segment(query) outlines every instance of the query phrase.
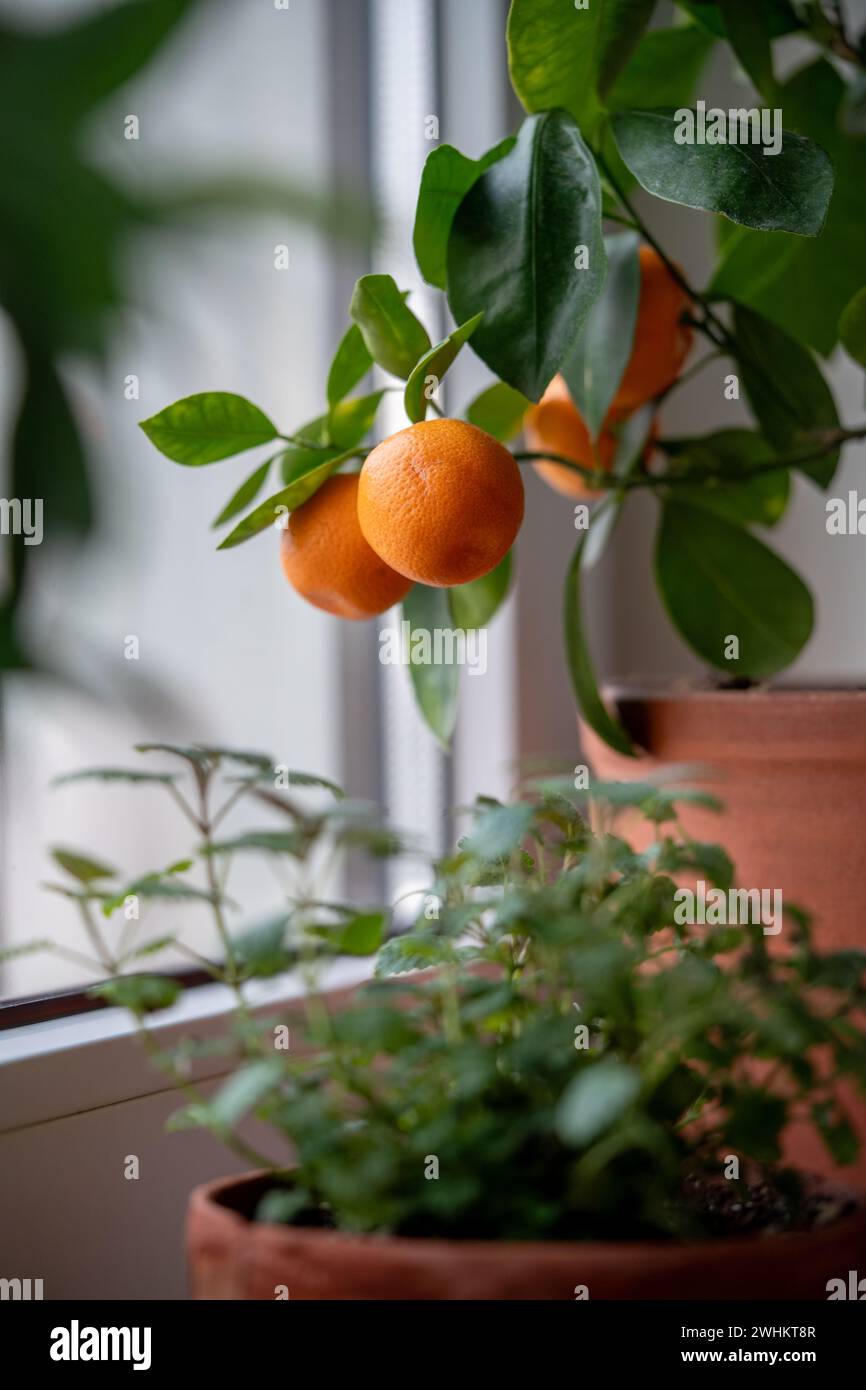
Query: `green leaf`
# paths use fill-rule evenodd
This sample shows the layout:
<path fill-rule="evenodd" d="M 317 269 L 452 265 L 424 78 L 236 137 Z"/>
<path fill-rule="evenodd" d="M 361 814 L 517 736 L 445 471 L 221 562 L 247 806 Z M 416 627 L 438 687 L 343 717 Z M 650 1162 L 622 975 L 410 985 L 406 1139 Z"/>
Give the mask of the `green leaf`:
<path fill-rule="evenodd" d="M 270 853 L 297 856 L 302 853 L 305 846 L 304 838 L 297 832 L 285 831 L 261 830 L 243 832 L 233 838 L 201 846 L 199 852 L 205 855 L 215 855 L 250 850 L 264 851 Z"/>
<path fill-rule="evenodd" d="M 505 444 L 519 433 L 522 427 L 524 415 L 531 403 L 522 393 L 502 382 L 498 382 L 483 391 L 470 403 L 465 412 L 467 420 Z"/>
<path fill-rule="evenodd" d="M 344 790 L 335 782 L 320 776 L 298 771 L 288 771 L 287 780 L 290 786 L 312 787 L 329 791 L 337 800 L 343 800 L 346 794 Z"/>
<path fill-rule="evenodd" d="M 510 75 L 515 91 L 528 111 L 546 111 L 559 106 L 570 112 L 586 134 L 590 134 L 601 109 L 599 95 L 605 95 L 639 40 L 654 6 L 654 0 L 607 0 L 581 8 L 556 0 L 512 0 L 507 31 Z"/>
<path fill-rule="evenodd" d="M 839 338 L 848 355 L 860 365 L 866 368 L 866 287 L 863 287 L 855 294 L 846 307 L 839 321 Z"/>
<path fill-rule="evenodd" d="M 242 396 L 224 392 L 205 392 L 182 399 L 139 424 L 152 443 L 166 456 L 184 466 L 199 466 L 212 463 L 273 440 L 277 435 L 277 429 L 261 410 Z"/>
<path fill-rule="evenodd" d="M 218 549 L 232 548 L 247 541 L 271 526 L 279 530 L 284 529 L 286 516 L 306 502 L 351 454 L 350 450 L 336 455 L 324 462 L 317 462 L 308 455 L 296 459 L 296 475 L 286 487 L 263 502 L 238 524 L 221 543 Z"/>
<path fill-rule="evenodd" d="M 408 378 L 417 362 L 430 348 L 430 340 L 426 330 L 409 308 L 391 275 L 376 274 L 363 276 L 357 281 L 350 306 L 351 316 L 359 328 L 365 345 L 373 360 L 394 376 L 404 379 Z"/>
<path fill-rule="evenodd" d="M 425 419 L 428 401 L 436 396 L 442 379 L 456 358 L 461 348 L 473 334 L 483 318 L 483 310 L 453 331 L 419 360 L 408 379 L 404 394 L 404 407 L 410 422 L 416 423 Z"/>
<path fill-rule="evenodd" d="M 382 942 L 385 920 L 383 913 L 367 913 L 357 915 L 347 922 L 339 926 L 331 935 L 339 951 L 346 954 L 360 956 L 371 955 L 378 950 Z"/>
<path fill-rule="evenodd" d="M 717 473 L 719 477 L 676 488 L 676 497 L 682 501 L 710 509 L 734 523 L 755 523 L 767 526 L 774 526 L 785 512 L 790 494 L 790 473 L 785 467 L 738 481 L 738 475 L 766 466 L 777 456 L 777 451 L 759 434 L 747 430 L 732 429 L 717 432 L 704 438 L 685 441 L 684 448 L 673 457 L 676 476 L 695 470 Z"/>
<path fill-rule="evenodd" d="M 233 1074 L 230 1078 L 206 1104 L 207 1121 L 218 1130 L 229 1131 L 279 1085 L 284 1075 L 283 1062 L 275 1057 L 249 1063 Z"/>
<path fill-rule="evenodd" d="M 54 942 L 47 939 L 36 939 L 6 947 L 0 947 L 0 963 L 4 963 L 24 955 L 54 950 Z"/>
<path fill-rule="evenodd" d="M 330 412 L 328 427 L 331 441 L 338 450 L 345 451 L 355 448 L 364 438 L 372 427 L 381 401 L 385 393 L 384 388 L 364 396 L 341 401 Z"/>
<path fill-rule="evenodd" d="M 637 1097 L 641 1088 L 640 1074 L 632 1067 L 613 1058 L 604 1058 L 584 1068 L 571 1081 L 562 1095 L 556 1110 L 556 1131 L 565 1143 L 579 1146 L 587 1145 L 611 1128 Z"/>
<path fill-rule="evenodd" d="M 736 56 L 744 70 L 751 79 L 758 93 L 769 99 L 775 94 L 775 81 L 772 62 L 769 15 L 763 5 L 743 4 L 741 0 L 718 0 L 719 9 L 726 34 Z"/>
<path fill-rule="evenodd" d="M 284 946 L 285 937 L 290 918 L 289 913 L 281 913 L 242 931 L 233 938 L 233 953 L 247 974 L 262 978 L 267 978 L 286 970 L 292 962 Z"/>
<path fill-rule="evenodd" d="M 497 376 L 532 400 L 538 400 L 567 357 L 604 282 L 606 260 L 601 227 L 601 194 L 595 163 L 570 115 L 560 110 L 526 119 L 512 151 L 479 178 L 456 212 L 448 248 L 449 303 L 455 319 L 461 323 L 484 309 L 485 318 L 473 336 L 472 347 Z M 587 248 L 587 268 L 576 269 L 576 247 Z"/>
<path fill-rule="evenodd" d="M 161 773 L 112 768 L 96 768 L 82 770 L 62 775 L 53 779 L 52 786 L 59 786 L 81 781 L 91 780 L 137 784 L 142 783 L 171 784 L 177 780 L 177 773 Z"/>
<path fill-rule="evenodd" d="M 480 175 L 513 148 L 514 138 L 509 136 L 477 160 L 470 159 L 448 144 L 437 147 L 428 156 L 422 172 L 413 233 L 414 251 L 419 268 L 426 282 L 442 290 L 446 288 L 447 246 L 454 215 L 460 203 Z"/>
<path fill-rule="evenodd" d="M 184 861 L 160 873 L 156 872 L 145 875 L 128 884 L 115 895 L 102 903 L 102 913 L 107 918 L 123 905 L 128 897 L 139 897 L 148 900 L 162 900 L 176 902 L 198 903 L 202 902 L 213 903 L 213 898 L 210 892 L 178 880 L 173 876 L 189 867 L 188 861 Z"/>
<path fill-rule="evenodd" d="M 853 1163 L 858 1157 L 860 1150 L 860 1141 L 850 1121 L 838 1103 L 818 1102 L 812 1106 L 812 1117 L 831 1157 L 837 1164 L 846 1165 Z"/>
<path fill-rule="evenodd" d="M 608 711 L 601 698 L 583 626 L 581 608 L 581 591 L 583 560 L 589 537 L 595 524 L 594 518 L 588 530 L 578 542 L 566 578 L 563 616 L 566 652 L 573 689 L 581 715 L 587 724 L 611 747 L 623 754 L 634 755 L 630 739 L 621 724 Z"/>
<path fill-rule="evenodd" d="M 743 383 L 753 410 L 769 442 L 781 453 L 788 451 L 809 452 L 808 432 L 838 428 L 839 420 L 832 394 L 817 364 L 809 351 L 791 338 L 781 329 L 750 309 L 735 304 L 734 323 Z M 840 451 L 836 447 L 823 458 L 799 466 L 799 470 L 824 488 L 829 484 L 835 473 Z"/>
<path fill-rule="evenodd" d="M 827 356 L 836 344 L 839 319 L 847 303 L 863 283 L 863 266 L 866 261 L 866 223 L 862 215 L 862 190 L 866 181 L 866 142 L 846 137 L 839 128 L 839 117 L 846 85 L 830 63 L 822 59 L 799 70 L 779 91 L 777 102 L 784 109 L 787 125 L 818 142 L 829 154 L 834 164 L 835 184 L 827 220 L 820 238 L 803 238 L 781 233 L 765 234 L 736 227 L 732 240 L 725 245 L 723 257 L 711 283 L 711 292 L 748 305 L 785 329 L 790 336 Z"/>
<path fill-rule="evenodd" d="M 605 239 L 608 265 L 608 273 L 600 296 L 591 310 L 577 343 L 562 366 L 562 374 L 593 438 L 597 436 L 618 388 L 631 354 L 641 285 L 637 233 L 627 232 Z"/>
<path fill-rule="evenodd" d="M 686 642 L 706 661 L 729 674 L 757 679 L 770 676 L 791 663 L 809 638 L 813 623 L 813 601 L 808 589 L 783 560 L 744 529 L 706 511 L 673 499 L 664 502 L 655 555 L 655 573 L 659 590 L 671 620 Z M 726 659 L 724 650 L 730 636 L 738 638 L 740 656 Z"/>
<path fill-rule="evenodd" d="M 373 359 L 368 351 L 358 325 L 353 323 L 346 332 L 338 347 L 330 368 L 327 384 L 327 401 L 331 410 L 353 389 L 372 367 Z"/>
<path fill-rule="evenodd" d="M 471 832 L 461 844 L 462 850 L 484 861 L 499 860 L 508 857 L 517 849 L 529 830 L 533 817 L 533 806 L 519 803 L 511 806 L 497 806 L 485 811 L 476 819 Z"/>
<path fill-rule="evenodd" d="M 224 524 L 246 508 L 256 498 L 264 484 L 274 460 L 272 457 L 254 471 L 241 485 L 236 491 L 211 525 L 214 529 Z"/>
<path fill-rule="evenodd" d="M 384 943 L 377 958 L 374 974 L 379 978 L 421 969 L 428 969 L 431 965 L 440 963 L 444 958 L 453 958 L 453 949 L 448 942 L 421 936 L 407 935 L 392 938 Z"/>
<path fill-rule="evenodd" d="M 731 1109 L 726 1132 L 726 1142 L 732 1147 L 761 1162 L 774 1163 L 781 1157 L 779 1135 L 787 1120 L 787 1107 L 785 1101 L 761 1091 L 743 1091 L 736 1093 Z"/>
<path fill-rule="evenodd" d="M 55 848 L 51 852 L 51 856 L 59 866 L 72 876 L 85 885 L 97 880 L 115 877 L 116 870 L 102 863 L 71 851 Z"/>
<path fill-rule="evenodd" d="M 109 1004 L 128 1009 L 137 1014 L 145 1014 L 169 1007 L 175 1002 L 181 993 L 181 985 L 174 978 L 152 975 L 133 975 L 99 983 L 87 992 L 93 997 L 105 999 Z"/>
<path fill-rule="evenodd" d="M 694 87 L 713 46 L 713 38 L 696 26 L 681 25 L 671 28 L 652 30 L 644 35 L 608 93 L 607 105 L 612 110 L 640 107 L 678 107 L 689 104 Z"/>
<path fill-rule="evenodd" d="M 446 592 L 442 589 L 416 584 L 402 602 L 402 618 L 410 623 L 410 661 L 409 672 L 418 708 L 428 726 L 442 745 L 447 747 L 454 729 L 457 714 L 458 668 L 455 664 L 427 664 L 411 659 L 412 655 L 420 655 L 420 645 L 417 651 L 412 640 L 416 631 L 423 630 L 430 634 L 429 645 L 433 646 L 433 635 L 436 629 L 448 629 L 451 625 Z"/>
<path fill-rule="evenodd" d="M 497 566 L 479 579 L 448 589 L 448 605 L 453 627 L 466 630 L 481 628 L 489 623 L 504 601 L 510 585 L 512 569 L 512 556 L 510 551 Z"/>
<path fill-rule="evenodd" d="M 254 1217 L 255 1222 L 277 1224 L 292 1224 L 297 1215 L 314 1204 L 309 1192 L 304 1188 L 274 1188 L 265 1194 L 257 1205 Z"/>
<path fill-rule="evenodd" d="M 722 144 L 678 144 L 675 137 L 682 124 L 673 108 L 621 111 L 610 118 L 620 157 L 646 190 L 667 201 L 720 214 L 737 223 L 764 231 L 781 230 L 814 237 L 822 230 L 833 189 L 833 166 L 827 153 L 812 141 L 785 129 L 781 151 L 773 157 L 764 156 L 761 146 L 742 143 Z"/>

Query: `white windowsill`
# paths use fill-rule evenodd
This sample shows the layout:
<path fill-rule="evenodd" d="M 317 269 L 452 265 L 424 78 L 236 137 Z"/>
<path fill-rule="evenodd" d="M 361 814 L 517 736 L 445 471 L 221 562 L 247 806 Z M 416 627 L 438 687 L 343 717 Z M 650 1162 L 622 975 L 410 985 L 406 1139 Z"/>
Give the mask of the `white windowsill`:
<path fill-rule="evenodd" d="M 120 1008 L 111 1008 L 11 1029 L 0 1035 L 0 1134 L 173 1088 L 168 1078 L 154 1067 L 143 1048 L 130 1015 Z M 190 989 L 173 1006 L 150 1019 L 149 1028 L 164 1044 L 186 1035 L 201 1039 L 219 1036 L 235 1003 L 230 990 L 215 983 Z M 254 981 L 246 987 L 246 997 L 255 1012 L 268 1012 L 304 998 L 305 986 L 297 972 L 269 981 Z M 322 992 L 347 990 L 370 976 L 371 964 L 365 959 L 336 961 L 321 977 Z M 195 1079 L 219 1076 L 229 1069 L 226 1059 L 218 1056 L 201 1060 L 194 1068 Z"/>

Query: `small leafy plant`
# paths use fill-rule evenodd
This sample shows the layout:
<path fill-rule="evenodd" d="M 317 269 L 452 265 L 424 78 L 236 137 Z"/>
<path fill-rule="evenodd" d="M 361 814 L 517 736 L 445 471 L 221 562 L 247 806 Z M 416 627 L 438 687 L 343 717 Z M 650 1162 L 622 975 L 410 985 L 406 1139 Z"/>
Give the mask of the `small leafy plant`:
<path fill-rule="evenodd" d="M 213 1097 L 203 1097 L 189 1077 L 196 1044 L 165 1048 L 147 1019 L 175 999 L 179 986 L 169 975 L 121 975 L 95 987 L 105 999 L 132 1008 L 154 1057 L 188 1096 L 173 1124 L 206 1127 L 274 1176 L 258 1218 L 360 1231 L 493 1239 L 684 1238 L 758 1226 L 775 1230 L 833 1219 L 840 1207 L 816 1202 L 795 1173 L 781 1166 L 784 1128 L 795 1119 L 811 1122 L 838 1163 L 852 1162 L 859 1144 L 836 1092 L 843 1076 L 866 1092 L 864 952 L 817 953 L 805 914 L 789 907 L 781 950 L 769 952 L 761 923 L 698 928 L 678 922 L 676 880 L 699 878 L 727 893 L 734 871 L 723 849 L 683 835 L 676 809 L 685 800 L 714 805 L 704 793 L 645 784 L 599 784 L 585 794 L 564 781 L 527 784 L 509 805 L 481 797 L 471 809 L 471 827 L 452 854 L 436 863 L 413 925 L 399 930 L 390 913 L 319 901 L 312 884 L 323 852 L 402 853 L 403 841 L 327 782 L 282 770 L 292 795 L 273 789 L 275 769 L 267 758 L 219 748 L 164 749 L 186 763 L 193 799 L 173 773 L 91 772 L 83 775 L 159 782 L 194 824 L 199 839 L 189 859 L 122 885 L 101 862 L 63 850 L 53 854 L 73 886 L 60 886 L 92 924 L 95 952 L 113 972 L 139 964 L 161 937 L 128 949 L 103 945 L 120 905 L 138 897 L 207 901 L 214 915 L 218 947 L 208 969 L 237 992 L 235 1023 L 219 1045 L 235 1070 Z M 281 859 L 292 869 L 293 884 L 271 921 L 236 931 L 225 880 L 231 858 L 248 852 Z M 285 1049 L 282 1021 L 257 1018 L 250 1008 L 249 983 L 297 963 L 307 968 L 309 988 Z M 337 953 L 376 954 L 375 976 L 338 1010 L 314 987 L 318 962 Z M 282 829 L 215 834 L 230 807 L 249 796 L 281 817 Z M 621 816 L 639 813 L 655 827 L 654 843 L 637 854 L 619 832 Z M 238 1128 L 252 1114 L 270 1127 L 278 1158 L 261 1158 Z M 204 887 L 194 888 L 187 876 L 194 860 L 203 867 Z M 325 805 L 301 807 L 313 787 Z"/>
<path fill-rule="evenodd" d="M 421 176 L 413 241 L 420 274 L 445 296 L 456 328 L 436 345 L 389 274 L 360 278 L 349 306 L 352 322 L 333 357 L 320 414 L 285 435 L 247 399 L 220 391 L 183 398 L 142 424 L 155 446 L 180 465 L 199 466 L 263 445 L 273 452 L 236 490 L 214 525 L 234 524 L 219 548 L 232 548 L 296 513 L 337 470 L 355 469 L 371 452 L 366 442 L 385 390 L 401 391 L 410 429 L 440 410 L 437 387 L 466 343 L 493 373 L 490 385 L 461 411 L 466 420 L 503 442 L 513 441 L 554 382 L 569 398 L 572 444 L 516 451 L 515 459 L 556 468 L 594 498 L 568 572 L 564 602 L 567 659 L 578 704 L 587 722 L 612 746 L 631 753 L 629 736 L 601 701 L 581 615 L 583 579 L 636 490 L 650 491 L 659 505 L 653 577 L 676 631 L 709 667 L 739 681 L 764 680 L 791 664 L 811 635 L 813 597 L 799 576 L 754 532 L 780 521 L 796 475 L 825 490 L 832 482 L 843 446 L 866 437 L 866 421 L 843 425 L 818 360 L 841 343 L 855 362 L 866 367 L 866 289 L 863 285 L 866 39 L 851 33 L 841 6 L 798 0 L 746 6 L 739 0 L 680 4 L 679 24 L 648 30 L 654 0 L 596 0 L 582 8 L 557 0 L 512 0 L 507 33 L 511 81 L 528 114 L 517 132 L 474 161 L 446 143 L 432 149 Z M 689 143 L 678 138 L 702 71 L 714 49 L 722 49 L 754 87 L 755 113 L 785 116 L 778 147 L 768 154 L 747 132 Z M 402 600 L 411 627 L 481 626 L 489 621 L 508 592 L 511 558 L 465 584 L 446 589 L 416 583 Z M 716 264 L 705 286 L 691 284 L 664 248 L 632 199 L 636 184 L 653 197 L 709 214 L 717 231 Z M 666 394 L 709 366 L 717 372 L 720 405 L 744 396 L 754 421 L 751 428 L 715 428 L 701 437 L 669 438 L 654 422 Z M 411 665 L 421 712 L 445 743 L 455 720 L 457 669 Z M 668 284 L 682 296 L 682 314 L 665 328 L 644 301 L 639 254 L 651 252 Z M 636 365 L 668 356 L 674 365 L 665 381 L 630 390 L 623 409 L 618 394 Z M 669 337 L 695 332 L 707 351 L 684 375 Z M 782 81 L 777 49 L 791 35 L 801 44 L 802 66 Z M 375 363 L 392 384 L 352 396 Z M 280 490 L 257 502 L 274 469 L 280 475 Z"/>

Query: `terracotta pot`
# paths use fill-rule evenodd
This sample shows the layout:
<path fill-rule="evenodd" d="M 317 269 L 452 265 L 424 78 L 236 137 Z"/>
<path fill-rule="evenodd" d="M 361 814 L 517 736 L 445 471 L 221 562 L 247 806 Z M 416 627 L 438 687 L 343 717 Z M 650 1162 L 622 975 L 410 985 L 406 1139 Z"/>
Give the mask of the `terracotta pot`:
<path fill-rule="evenodd" d="M 605 694 L 640 751 L 638 759 L 615 753 L 582 723 L 581 736 L 585 757 L 597 777 L 607 780 L 636 780 L 667 765 L 689 765 L 688 783 L 704 786 L 725 803 L 723 815 L 687 806 L 682 808 L 682 823 L 693 837 L 723 844 L 734 861 L 739 887 L 781 889 L 785 900 L 814 912 L 816 941 L 825 951 L 866 946 L 866 915 L 863 904 L 866 865 L 866 690 L 647 691 L 628 687 L 610 687 Z M 803 1168 L 837 1173 L 817 1137 L 807 1130 L 793 1137 L 786 1153 Z M 866 1102 L 854 1089 L 839 1092 L 859 1131 L 863 1147 L 857 1164 L 841 1172 L 866 1181 Z M 629 826 L 629 833 L 640 848 L 652 838 L 652 828 L 642 821 Z M 784 932 L 774 941 L 784 948 Z"/>
<path fill-rule="evenodd" d="M 857 1202 L 857 1209 L 833 1225 L 810 1232 L 686 1244 L 659 1242 L 568 1243 L 451 1241 L 369 1236 L 251 1222 L 249 1218 L 271 1179 L 256 1173 L 203 1185 L 192 1193 L 188 1212 L 187 1240 L 192 1298 L 228 1300 L 274 1300 L 285 1288 L 291 1300 L 575 1300 L 577 1287 L 585 1285 L 589 1299 L 622 1300 L 658 1299 L 717 1300 L 826 1299 L 829 1279 L 848 1279 L 849 1270 L 866 1272 L 866 1201 L 850 1189 L 834 1189 Z"/>

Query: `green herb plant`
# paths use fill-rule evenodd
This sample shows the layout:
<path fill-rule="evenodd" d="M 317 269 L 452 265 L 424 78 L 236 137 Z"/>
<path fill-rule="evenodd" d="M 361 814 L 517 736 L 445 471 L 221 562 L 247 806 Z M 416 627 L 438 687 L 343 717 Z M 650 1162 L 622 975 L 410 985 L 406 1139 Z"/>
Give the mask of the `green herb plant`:
<path fill-rule="evenodd" d="M 676 912 L 677 881 L 700 879 L 726 892 L 735 875 L 723 849 L 685 836 L 676 809 L 685 800 L 715 806 L 705 793 L 646 784 L 601 784 L 579 793 L 565 780 L 526 784 L 508 805 L 481 797 L 469 811 L 470 828 L 453 853 L 435 863 L 408 928 L 390 913 L 319 901 L 313 884 L 325 858 L 353 849 L 375 856 L 403 853 L 403 840 L 323 780 L 283 771 L 288 791 L 274 789 L 275 767 L 265 756 L 221 749 L 160 747 L 186 767 L 186 779 L 171 772 L 100 770 L 82 776 L 159 784 L 193 825 L 198 839 L 188 859 L 125 883 L 99 860 L 55 849 L 66 882 L 57 886 L 85 916 L 95 955 L 111 978 L 94 987 L 102 999 L 131 1008 L 152 1055 L 187 1096 L 174 1127 L 206 1127 L 273 1176 L 258 1218 L 358 1231 L 499 1239 L 694 1237 L 718 1230 L 711 1194 L 719 1187 L 746 1191 L 757 1175 L 773 1197 L 774 1229 L 802 1223 L 806 1196 L 797 1174 L 782 1166 L 782 1134 L 793 1119 L 810 1122 L 838 1163 L 853 1161 L 859 1142 L 836 1092 L 842 1077 L 866 1091 L 866 1034 L 863 1022 L 865 952 L 816 952 L 806 915 L 791 907 L 771 954 L 761 925 L 683 926 Z M 181 986 L 169 975 L 129 974 L 176 935 L 123 945 L 118 909 L 133 899 L 208 902 L 216 927 L 215 953 L 199 963 L 237 993 L 235 1020 L 219 1043 L 233 1074 L 209 1097 L 190 1078 L 196 1043 L 164 1044 L 150 1018 L 175 1000 Z M 237 930 L 225 878 L 235 855 L 254 853 L 287 865 L 292 885 L 271 920 Z M 291 1047 L 280 1046 L 281 1022 L 252 1012 L 250 986 L 298 963 L 306 972 L 308 991 L 291 1018 Z M 321 962 L 337 954 L 375 955 L 375 975 L 337 1009 L 316 985 Z M 278 815 L 281 828 L 228 834 L 222 817 L 245 798 Z M 622 819 L 638 815 L 653 825 L 654 841 L 639 854 L 622 835 Z M 252 1115 L 270 1128 L 269 1159 L 252 1149 L 239 1128 Z M 202 869 L 202 887 L 187 877 L 195 862 Z"/>
<path fill-rule="evenodd" d="M 582 473 L 602 497 L 577 543 L 564 599 L 567 662 L 578 703 L 587 722 L 612 746 L 631 753 L 630 739 L 600 698 L 581 613 L 582 580 L 636 491 L 650 492 L 659 505 L 653 577 L 677 634 L 711 667 L 740 682 L 769 678 L 795 660 L 814 628 L 813 600 L 807 585 L 757 534 L 784 516 L 795 477 L 826 490 L 845 446 L 866 438 L 866 418 L 842 424 L 819 362 L 841 343 L 854 362 L 866 367 L 866 226 L 861 204 L 866 172 L 866 39 L 852 35 L 841 5 L 795 0 L 745 6 L 741 0 L 680 4 L 671 28 L 649 29 L 655 0 L 597 0 L 582 9 L 559 0 L 512 0 L 507 35 L 511 81 L 528 114 L 517 132 L 474 161 L 446 143 L 431 150 L 421 177 L 414 230 L 414 250 L 423 279 L 445 294 L 456 329 L 435 345 L 389 274 L 362 276 L 350 304 L 351 325 L 336 350 L 317 417 L 283 434 L 259 408 L 237 395 L 217 391 L 183 398 L 142 424 L 155 446 L 180 465 L 199 467 L 262 445 L 271 453 L 233 493 L 214 525 L 233 525 L 219 547 L 227 550 L 274 526 L 275 519 L 303 504 L 336 469 L 358 467 L 385 390 L 401 390 L 408 423 L 442 409 L 426 388 L 432 375 L 439 383 L 466 343 L 493 373 L 491 383 L 461 413 L 506 443 L 519 434 L 525 410 L 560 372 L 595 438 L 630 358 L 637 314 L 639 242 L 653 246 L 691 298 L 690 318 L 705 350 L 670 389 L 685 389 L 696 371 L 716 369 L 720 385 L 734 377 L 754 420 L 751 428 L 716 428 L 700 437 L 656 437 L 652 465 L 642 464 L 658 400 L 621 425 L 612 471 L 557 455 L 516 449 L 521 463 L 549 457 Z M 744 143 L 677 144 L 675 112 L 691 105 L 702 70 L 716 50 L 748 77 L 753 89 L 734 104 L 783 112 L 782 148 L 773 156 Z M 497 571 L 453 590 L 409 590 L 403 616 L 415 626 L 480 626 L 489 621 L 509 591 L 510 557 Z M 713 270 L 704 286 L 687 281 L 653 230 L 655 200 L 701 210 L 717 232 Z M 457 671 L 418 666 L 410 671 L 423 715 L 444 743 L 454 727 Z M 800 44 L 797 70 L 782 80 L 780 47 L 793 37 Z M 352 395 L 375 363 L 393 381 L 383 388 Z M 256 500 L 275 470 L 281 487 L 263 502 Z M 636 186 L 650 196 L 637 207 Z"/>

